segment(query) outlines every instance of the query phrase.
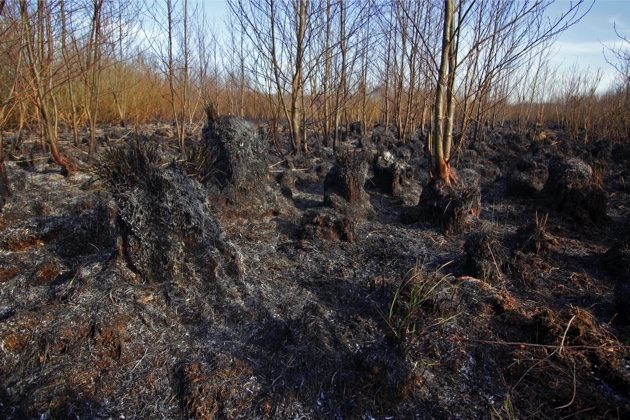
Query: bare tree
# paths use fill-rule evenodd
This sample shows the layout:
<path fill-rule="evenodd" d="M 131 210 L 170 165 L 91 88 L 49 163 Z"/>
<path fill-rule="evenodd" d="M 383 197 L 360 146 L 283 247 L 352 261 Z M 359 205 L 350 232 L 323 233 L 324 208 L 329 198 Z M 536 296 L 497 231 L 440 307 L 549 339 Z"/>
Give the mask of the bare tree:
<path fill-rule="evenodd" d="M 134 25 L 134 21 L 141 11 L 141 3 L 128 2 L 124 0 L 118 0 L 112 4 L 114 8 L 111 14 L 114 21 L 109 44 L 110 49 L 109 54 L 111 61 L 112 82 L 109 87 L 118 122 L 121 126 L 126 127 L 131 99 L 130 94 L 134 72 L 132 66 L 132 60 L 139 55 L 138 48 L 136 43 L 139 33 L 138 25 Z"/>
<path fill-rule="evenodd" d="M 185 155 L 185 133 L 190 103 L 189 91 L 190 87 L 190 66 L 192 53 L 189 39 L 190 21 L 188 0 L 164 0 L 157 4 L 147 4 L 147 9 L 153 23 L 165 38 L 155 37 L 148 40 L 163 73 L 168 89 L 167 99 L 181 155 Z"/>
<path fill-rule="evenodd" d="M 605 55 L 606 61 L 616 70 L 619 78 L 619 83 L 615 93 L 609 98 L 615 103 L 612 107 L 612 113 L 606 120 L 611 126 L 611 131 L 615 131 L 615 137 L 620 138 L 626 138 L 630 137 L 630 106 L 630 37 L 621 33 L 615 25 L 614 29 L 621 43 L 621 47 L 605 49 L 613 56 Z"/>
<path fill-rule="evenodd" d="M 626 86 L 630 85 L 630 37 L 627 36 L 621 33 L 615 25 L 614 29 L 617 36 L 622 43 L 623 47 L 607 47 L 605 50 L 614 57 L 611 58 L 605 55 L 606 60 L 617 72 L 621 79 L 622 85 Z"/>
<path fill-rule="evenodd" d="M 453 61 L 448 58 L 453 54 L 454 45 L 453 38 L 453 22 L 455 9 L 453 0 L 445 0 L 444 15 L 442 33 L 442 44 L 436 94 L 435 93 L 434 113 L 432 125 L 431 142 L 431 162 L 432 174 L 442 180 L 448 185 L 451 183 L 452 177 L 448 162 L 451 145 L 447 143 L 449 137 L 445 133 L 445 122 L 447 115 L 444 105 L 444 97 L 448 87 L 447 85 L 450 78 L 450 74 L 455 72 L 455 69 L 451 67 Z"/>
<path fill-rule="evenodd" d="M 98 107 L 98 101 L 100 93 L 100 81 L 102 61 L 101 60 L 102 53 L 101 49 L 102 37 L 101 25 L 102 21 L 103 5 L 103 0 L 93 0 L 91 12 L 92 13 L 89 36 L 86 51 L 86 57 L 84 79 L 86 95 L 86 113 L 89 124 L 89 148 L 88 159 L 92 160 L 96 152 L 97 143 L 96 140 L 96 130 Z"/>
<path fill-rule="evenodd" d="M 14 107 L 21 106 L 22 100 L 18 97 L 20 93 L 18 91 L 21 72 L 23 55 L 21 46 L 23 41 L 22 33 L 18 19 L 10 19 L 8 18 L 3 21 L 7 23 L 0 28 L 0 35 L 4 40 L 2 45 L 1 54 L 6 61 L 12 63 L 12 66 L 5 66 L 0 74 L 0 117 L 0 173 L 4 174 L 5 170 L 4 163 L 4 146 L 3 129 Z M 0 16 L 3 14 L 5 4 L 1 1 L 0 6 Z"/>
<path fill-rule="evenodd" d="M 510 71 L 518 66 L 529 53 L 578 21 L 589 9 L 583 10 L 584 1 L 579 1 L 569 4 L 566 11 L 554 18 L 549 18 L 546 13 L 551 1 L 531 1 L 513 2 L 506 0 L 499 0 L 495 2 L 480 2 L 461 0 L 456 5 L 454 0 L 445 0 L 442 15 L 442 44 L 438 71 L 430 145 L 431 167 L 432 176 L 440 179 L 448 186 L 455 180 L 450 168 L 453 146 L 454 114 L 457 98 L 456 94 L 458 90 L 455 86 L 458 70 L 463 62 L 475 58 L 486 46 L 490 50 L 488 59 L 484 65 L 477 67 L 479 71 L 475 78 L 482 80 L 481 89 L 488 93 L 492 81 L 501 71 Z M 484 23 L 489 30 L 480 27 L 472 34 L 464 34 L 475 12 L 486 18 L 475 21 Z M 464 37 L 474 40 L 469 45 L 467 51 L 460 51 L 458 40 Z M 420 35 L 422 42 L 426 47 L 427 43 L 424 35 Z M 477 97 L 486 98 L 485 94 Z M 416 31 L 420 29 L 416 23 Z"/>
<path fill-rule="evenodd" d="M 272 81 L 275 88 L 275 95 L 290 128 L 292 153 L 306 152 L 306 144 L 303 138 L 303 109 L 304 89 L 307 70 L 306 58 L 313 44 L 311 40 L 314 33 L 313 21 L 312 17 L 315 9 L 310 0 L 267 0 L 263 1 L 243 0 L 228 0 L 232 14 L 239 23 L 242 31 L 256 47 L 257 60 L 265 62 L 263 69 L 268 71 L 262 72 L 258 69 L 254 71 L 254 78 L 262 77 Z"/>
<path fill-rule="evenodd" d="M 61 154 L 58 138 L 58 109 L 54 90 L 55 86 L 55 69 L 53 68 L 54 48 L 52 26 L 52 13 L 49 6 L 42 0 L 38 0 L 35 15 L 35 26 L 32 21 L 33 17 L 30 12 L 28 2 L 24 0 L 20 0 L 20 11 L 22 30 L 25 41 L 26 58 L 29 74 L 29 82 L 35 97 L 35 102 L 43 129 L 43 135 L 49 147 L 54 161 L 64 169 L 66 173 L 71 174 L 76 171 L 76 166 Z"/>

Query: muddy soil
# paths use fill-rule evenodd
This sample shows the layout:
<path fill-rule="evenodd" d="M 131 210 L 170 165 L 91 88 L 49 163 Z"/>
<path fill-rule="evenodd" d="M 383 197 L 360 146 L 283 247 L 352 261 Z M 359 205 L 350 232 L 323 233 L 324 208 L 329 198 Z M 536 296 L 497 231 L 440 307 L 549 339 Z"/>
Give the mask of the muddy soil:
<path fill-rule="evenodd" d="M 362 194 L 371 210 L 368 218 L 340 212 L 325 201 L 325 180 L 336 159 L 331 149 L 312 144 L 310 155 L 284 160 L 272 147 L 258 158 L 267 167 L 250 202 L 247 194 L 222 202 L 214 189 L 185 177 L 171 129 L 166 126 L 145 127 L 143 141 L 156 142 L 159 158 L 152 167 L 152 178 L 169 190 L 149 216 L 142 210 L 159 197 L 144 180 L 120 199 L 87 160 L 86 145 L 76 148 L 64 142 L 64 150 L 80 165 L 80 172 L 67 179 L 38 146 L 33 135 L 22 150 L 11 151 L 11 133 L 6 133 L 7 172 L 11 190 L 0 215 L 0 418 L 491 418 L 630 418 L 630 320 L 627 312 L 630 271 L 628 264 L 630 205 L 630 146 L 605 143 L 575 144 L 558 132 L 545 141 L 500 127 L 464 151 L 456 168 L 478 174 L 482 204 L 460 232 L 447 234 L 429 219 L 403 224 L 404 215 L 416 206 L 428 179 L 422 144 L 397 142 L 386 130 L 353 130 L 342 146 L 366 156 L 369 168 Z M 132 132 L 104 126 L 101 138 L 114 148 L 139 139 Z M 396 179 L 395 189 L 382 187 L 382 159 L 408 169 Z M 150 238 L 128 250 L 121 225 L 133 230 L 133 220 L 144 221 L 137 238 Z M 238 266 L 234 270 L 222 269 L 225 244 Z M 152 241 L 170 251 L 164 263 Z M 121 208 L 133 210 L 133 216 L 120 221 Z M 190 133 L 189 144 L 200 142 L 201 133 Z M 180 209 L 169 223 L 170 204 Z M 580 168 L 575 182 L 570 168 Z M 144 270 L 142 255 L 151 255 Z M 203 190 L 211 199 L 203 204 Z"/>

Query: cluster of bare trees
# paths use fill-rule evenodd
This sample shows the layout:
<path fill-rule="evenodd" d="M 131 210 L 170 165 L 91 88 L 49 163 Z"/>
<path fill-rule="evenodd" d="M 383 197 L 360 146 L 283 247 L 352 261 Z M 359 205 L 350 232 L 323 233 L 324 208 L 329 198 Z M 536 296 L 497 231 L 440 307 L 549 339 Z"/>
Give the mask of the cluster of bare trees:
<path fill-rule="evenodd" d="M 0 128 L 14 126 L 20 133 L 25 124 L 34 124 L 41 132 L 42 146 L 48 148 L 57 162 L 71 172 L 74 168 L 59 150 L 59 124 L 69 127 L 77 144 L 85 129 L 91 157 L 96 152 L 98 122 L 141 123 L 159 119 L 172 121 L 183 154 L 188 129 L 202 116 L 204 105 L 211 100 L 221 113 L 231 113 L 266 121 L 273 136 L 286 128 L 292 153 L 308 152 L 308 141 L 318 140 L 335 147 L 351 122 L 365 128 L 379 121 L 403 141 L 419 135 L 428 137 L 434 175 L 450 182 L 449 161 L 469 138 L 474 141 L 483 126 L 504 119 L 516 102 L 542 105 L 524 107 L 519 114 L 523 121 L 541 121 L 546 114 L 541 99 L 551 73 L 545 63 L 545 53 L 556 35 L 579 20 L 591 5 L 584 0 L 560 4 L 565 10 L 551 9 L 552 0 L 454 0 L 432 1 L 402 0 L 228 0 L 227 31 L 213 31 L 204 11 L 205 3 L 188 0 L 157 0 L 148 3 L 118 0 L 0 0 Z M 568 81 L 564 106 L 583 117 L 593 103 L 581 99 L 585 94 L 594 97 L 595 79 Z"/>
<path fill-rule="evenodd" d="M 536 71 L 522 72 L 518 78 L 519 82 L 513 84 L 516 94 L 515 101 L 501 108 L 501 118 L 516 121 L 521 129 L 525 130 L 533 126 L 542 129 L 548 124 L 562 129 L 575 141 L 587 142 L 593 138 L 626 141 L 630 136 L 630 42 L 626 36 L 618 32 L 619 41 L 614 48 L 603 46 L 605 56 L 610 65 L 616 70 L 616 83 L 604 93 L 598 93 L 603 76 L 601 69 L 580 68 L 575 66 L 563 69 L 551 67 L 545 54 L 533 57 L 534 63 L 528 63 L 526 67 Z"/>
<path fill-rule="evenodd" d="M 616 69 L 620 82 L 616 91 L 610 92 L 602 98 L 602 102 L 607 111 L 607 124 L 603 124 L 605 135 L 616 137 L 622 139 L 626 139 L 630 137 L 630 114 L 628 111 L 630 108 L 630 36 L 622 34 L 615 26 L 615 31 L 618 37 L 621 42 L 621 46 L 609 49 L 608 53 L 612 53 L 612 57 L 606 59 Z"/>
<path fill-rule="evenodd" d="M 433 158 L 434 173 L 446 181 L 450 180 L 449 163 L 453 151 L 462 144 L 471 124 L 477 129 L 497 106 L 511 97 L 513 76 L 523 64 L 542 54 L 556 35 L 579 20 L 587 10 L 580 1 L 569 4 L 563 12 L 554 16 L 549 13 L 550 1 L 510 1 L 446 0 L 442 3 L 407 0 L 385 1 L 299 0 L 229 0 L 230 7 L 239 24 L 241 33 L 246 35 L 249 60 L 244 63 L 252 89 L 268 92 L 271 104 L 289 125 L 294 154 L 306 149 L 305 130 L 311 128 L 336 143 L 341 128 L 354 120 L 365 126 L 377 119 L 393 126 L 398 137 L 404 140 L 431 127 L 429 149 Z"/>
<path fill-rule="evenodd" d="M 115 58 L 112 52 L 112 42 L 117 34 L 121 36 L 127 22 L 122 20 L 129 6 L 126 2 L 98 0 L 82 1 L 64 0 L 52 1 L 36 0 L 2 1 L 0 31 L 3 41 L 1 49 L 3 72 L 0 77 L 2 100 L 2 127 L 11 119 L 21 133 L 25 123 L 36 123 L 39 127 L 42 147 L 50 151 L 54 160 L 68 172 L 73 172 L 76 168 L 61 152 L 59 144 L 59 127 L 62 122 L 71 128 L 75 143 L 79 142 L 79 129 L 87 126 L 90 159 L 96 151 L 96 130 L 103 92 L 101 79 L 106 68 Z M 19 146 L 21 135 L 13 146 Z"/>
<path fill-rule="evenodd" d="M 24 125 L 39 129 L 42 148 L 50 151 L 53 159 L 69 173 L 77 168 L 62 154 L 59 144 L 61 126 L 69 128 L 75 144 L 86 137 L 89 145 L 89 159 L 93 158 L 97 147 L 97 124 L 101 122 L 140 123 L 156 119 L 172 119 L 183 152 L 185 127 L 190 124 L 214 85 L 219 85 L 218 69 L 217 42 L 202 15 L 190 18 L 197 11 L 184 0 L 166 0 L 149 4 L 119 0 L 9 0 L 0 2 L 0 106 L 0 137 L 3 129 L 14 128 L 20 133 L 11 146 L 20 147 Z"/>

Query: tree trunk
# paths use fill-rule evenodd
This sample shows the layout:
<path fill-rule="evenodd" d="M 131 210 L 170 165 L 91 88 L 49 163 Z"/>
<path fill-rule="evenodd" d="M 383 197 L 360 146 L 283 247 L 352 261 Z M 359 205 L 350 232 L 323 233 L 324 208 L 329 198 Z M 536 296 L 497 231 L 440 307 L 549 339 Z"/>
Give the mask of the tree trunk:
<path fill-rule="evenodd" d="M 445 0 L 445 7 L 442 38 L 442 47 L 438 77 L 438 82 L 436 91 L 432 139 L 433 140 L 431 165 L 433 170 L 432 175 L 443 181 L 446 185 L 450 185 L 453 178 L 450 168 L 445 156 L 445 144 L 446 140 L 445 133 L 445 123 L 446 113 L 444 107 L 444 97 L 447 90 L 447 85 L 449 77 L 449 54 L 451 47 L 451 34 L 454 11 L 454 7 L 453 0 Z"/>
<path fill-rule="evenodd" d="M 453 145 L 453 136 L 455 113 L 455 102 L 456 102 L 454 85 L 455 81 L 455 76 L 457 64 L 457 40 L 455 39 L 454 20 L 452 17 L 450 20 L 449 34 L 448 63 L 449 69 L 447 91 L 447 104 L 444 141 L 444 159 L 447 163 L 450 162 L 452 145 Z"/>
<path fill-rule="evenodd" d="M 21 23 L 26 39 L 25 45 L 28 62 L 28 67 L 32 81 L 33 89 L 36 96 L 35 100 L 42 129 L 42 145 L 48 143 L 54 161 L 63 168 L 65 174 L 70 175 L 77 171 L 76 166 L 70 162 L 60 152 L 57 133 L 57 110 L 52 85 L 52 71 L 50 67 L 53 63 L 43 61 L 52 57 L 52 48 L 47 57 L 44 53 L 45 48 L 44 29 L 50 29 L 50 25 L 44 25 L 45 4 L 42 0 L 38 0 L 37 27 L 37 37 L 34 36 L 28 12 L 28 5 L 26 0 L 20 0 Z M 46 18 L 51 19 L 48 12 Z"/>

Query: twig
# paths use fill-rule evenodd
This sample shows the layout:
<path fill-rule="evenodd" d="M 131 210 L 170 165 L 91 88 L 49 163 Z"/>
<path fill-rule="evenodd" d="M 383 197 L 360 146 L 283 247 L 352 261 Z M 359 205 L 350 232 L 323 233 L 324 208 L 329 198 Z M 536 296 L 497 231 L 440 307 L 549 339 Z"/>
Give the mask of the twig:
<path fill-rule="evenodd" d="M 486 244 L 488 249 L 489 250 L 492 257 L 495 268 L 500 279 L 503 283 L 504 284 L 503 280 L 503 276 L 502 272 L 499 267 L 496 260 L 493 252 L 490 246 L 490 244 Z"/>
<path fill-rule="evenodd" d="M 484 344 L 497 345 L 516 346 L 525 347 L 544 348 L 557 350 L 561 347 L 554 345 L 548 345 L 532 343 L 523 342 L 519 342 L 499 341 L 486 340 L 464 339 L 464 341 L 473 342 Z M 571 350 L 572 349 L 590 349 L 594 350 L 599 349 L 607 347 L 603 345 L 599 346 L 575 345 L 573 346 L 564 346 L 563 348 Z M 615 347 L 611 345 L 610 347 Z"/>
<path fill-rule="evenodd" d="M 572 359 L 573 367 L 573 394 L 571 400 L 566 404 L 555 408 L 558 410 L 566 408 L 572 405 L 575 399 L 576 395 L 577 382 L 576 375 L 576 368 L 575 361 L 576 360 Z"/>
<path fill-rule="evenodd" d="M 560 344 L 558 353 L 561 355 L 564 347 L 564 343 L 566 338 L 566 336 L 571 325 L 571 324 L 575 318 L 575 315 L 573 315 L 569 321 L 562 337 L 561 343 Z"/>
<path fill-rule="evenodd" d="M 549 359 L 555 354 L 557 350 L 554 350 L 554 351 L 544 358 L 535 362 L 533 365 L 531 365 L 519 379 L 511 388 L 511 393 L 512 391 L 513 393 L 516 388 L 523 380 L 529 373 L 531 371 L 536 367 L 542 364 Z"/>
<path fill-rule="evenodd" d="M 295 168 L 295 169 L 277 170 L 272 170 L 268 172 L 273 173 L 281 173 L 293 171 L 295 172 L 302 171 L 307 171 L 310 169 L 306 168 Z"/>
<path fill-rule="evenodd" d="M 147 354 L 148 349 L 145 349 L 144 355 L 142 357 L 134 366 L 131 370 L 130 372 L 132 372 L 142 363 L 145 358 Z"/>
<path fill-rule="evenodd" d="M 5 162 L 18 162 L 25 163 L 37 161 L 41 161 L 50 159 L 50 157 L 44 157 L 40 158 L 36 158 L 25 160 L 15 160 L 5 159 Z"/>
<path fill-rule="evenodd" d="M 559 419 L 561 420 L 570 419 L 568 418 L 574 417 L 585 412 L 591 411 L 592 410 L 596 408 L 594 407 L 588 407 L 590 408 L 583 409 L 571 414 L 561 418 Z"/>

